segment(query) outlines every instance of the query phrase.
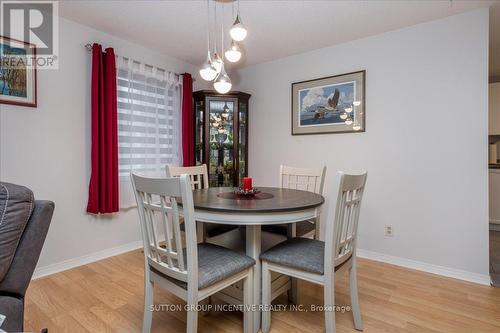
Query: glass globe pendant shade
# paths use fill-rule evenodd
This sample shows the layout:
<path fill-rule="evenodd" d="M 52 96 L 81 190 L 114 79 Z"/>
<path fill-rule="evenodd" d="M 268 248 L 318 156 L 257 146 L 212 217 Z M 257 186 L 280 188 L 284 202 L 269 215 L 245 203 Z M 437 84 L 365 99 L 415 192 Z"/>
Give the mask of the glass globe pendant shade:
<path fill-rule="evenodd" d="M 233 40 L 238 41 L 238 42 L 242 41 L 246 38 L 247 34 L 247 30 L 243 24 L 241 22 L 238 14 L 234 23 L 230 30 L 230 34 Z"/>
<path fill-rule="evenodd" d="M 349 118 L 345 120 L 345 124 L 347 125 L 351 125 L 353 122 L 351 118 Z"/>
<path fill-rule="evenodd" d="M 344 113 L 340 114 L 340 119 L 344 120 L 347 119 L 347 115 L 344 111 Z"/>
<path fill-rule="evenodd" d="M 347 107 L 346 109 L 345 107 L 345 112 L 350 113 L 354 110 L 353 109 L 352 107 Z"/>
<path fill-rule="evenodd" d="M 217 77 L 214 83 L 214 87 L 216 91 L 222 94 L 224 94 L 230 91 L 232 86 L 232 85 L 231 81 L 224 68 L 223 63 L 222 65 L 221 72 Z"/>
<path fill-rule="evenodd" d="M 359 124 L 354 124 L 353 126 L 353 130 L 358 131 L 362 128 L 361 127 Z"/>
<path fill-rule="evenodd" d="M 199 71 L 200 75 L 204 80 L 209 81 L 213 81 L 217 75 L 218 74 L 216 70 L 212 64 L 212 62 L 210 58 L 210 52 L 208 52 L 207 58 L 201 69 Z"/>
<path fill-rule="evenodd" d="M 223 66 L 223 62 L 222 60 L 216 52 L 215 52 L 213 57 L 212 64 L 215 69 L 218 75 L 220 73 Z"/>
<path fill-rule="evenodd" d="M 242 53 L 237 43 L 233 40 L 230 47 L 225 53 L 225 58 L 229 61 L 233 63 L 237 62 L 241 59 Z"/>
<path fill-rule="evenodd" d="M 361 101 L 354 101 L 353 104 L 355 106 L 360 106 L 361 105 Z"/>

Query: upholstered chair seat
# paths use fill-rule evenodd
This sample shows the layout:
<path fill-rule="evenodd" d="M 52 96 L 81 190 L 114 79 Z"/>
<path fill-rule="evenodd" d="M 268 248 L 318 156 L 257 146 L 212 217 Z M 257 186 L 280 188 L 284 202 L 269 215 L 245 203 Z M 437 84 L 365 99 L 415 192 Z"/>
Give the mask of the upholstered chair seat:
<path fill-rule="evenodd" d="M 255 260 L 241 253 L 230 250 L 221 246 L 207 243 L 200 243 L 198 246 L 198 289 L 203 289 L 234 275 L 247 269 L 255 264 Z M 172 282 L 186 290 L 187 288 L 187 283 L 167 276 L 159 271 L 155 272 L 162 275 Z M 183 251 L 185 260 L 186 260 L 187 251 Z"/>
<path fill-rule="evenodd" d="M 323 241 L 306 238 L 294 238 L 283 242 L 273 247 L 267 251 L 260 255 L 260 259 L 280 265 L 322 275 L 324 274 L 324 260 L 325 244 Z M 342 264 L 335 266 L 335 271 L 337 271 L 342 265 Z"/>

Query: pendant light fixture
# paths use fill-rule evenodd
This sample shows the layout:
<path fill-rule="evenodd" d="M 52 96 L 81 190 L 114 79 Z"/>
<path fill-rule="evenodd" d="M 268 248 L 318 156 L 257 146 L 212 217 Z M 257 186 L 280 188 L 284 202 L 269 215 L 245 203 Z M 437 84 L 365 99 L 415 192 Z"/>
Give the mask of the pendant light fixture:
<path fill-rule="evenodd" d="M 230 47 L 225 53 L 225 58 L 229 61 L 233 63 L 237 62 L 241 59 L 242 53 L 239 46 L 238 45 L 233 39 L 230 46 Z"/>
<path fill-rule="evenodd" d="M 230 79 L 225 70 L 224 65 L 222 65 L 222 69 L 221 72 L 218 76 L 214 83 L 214 87 L 216 91 L 222 94 L 224 94 L 230 91 L 232 87 L 232 84 Z"/>
<path fill-rule="evenodd" d="M 212 64 L 212 62 L 210 58 L 210 50 L 207 55 L 207 58 L 202 67 L 199 71 L 200 75 L 204 80 L 209 81 L 213 81 L 217 75 L 217 73 L 216 69 Z"/>
<path fill-rule="evenodd" d="M 247 30 L 243 24 L 241 23 L 239 6 L 240 2 L 238 1 L 237 15 L 233 25 L 230 30 L 230 34 L 233 40 L 238 41 L 242 41 L 246 38 L 247 34 Z"/>
<path fill-rule="evenodd" d="M 214 11 L 214 52 L 212 60 L 212 64 L 216 70 L 216 71 L 218 75 L 221 71 L 223 63 L 223 61 L 217 52 L 217 2 L 215 2 Z M 222 50 L 223 48 L 223 44 L 221 48 Z"/>
<path fill-rule="evenodd" d="M 214 87 L 216 91 L 222 94 L 224 94 L 230 91 L 232 86 L 231 80 L 230 79 L 225 70 L 224 64 L 221 60 L 221 70 L 214 83 Z M 224 47 L 224 21 L 222 18 L 221 27 L 221 48 L 223 51 Z M 224 6 L 223 9 L 224 11 Z"/>
<path fill-rule="evenodd" d="M 210 55 L 210 25 L 209 4 L 209 0 L 207 0 L 207 58 L 202 67 L 199 71 L 200 75 L 203 79 L 207 81 L 211 81 L 215 79 L 218 73 L 215 67 L 213 66 L 212 61 Z"/>
<path fill-rule="evenodd" d="M 212 64 L 216 71 L 216 75 L 220 73 L 223 66 L 223 61 L 219 56 L 215 50 L 212 62 Z"/>
<path fill-rule="evenodd" d="M 229 48 L 224 52 L 224 7 L 228 2 L 232 2 L 232 19 L 234 16 L 234 8 L 236 0 L 214 0 L 214 16 L 213 35 L 211 35 L 212 31 L 210 16 L 210 0 L 207 0 L 207 56 L 205 61 L 199 71 L 200 76 L 207 81 L 213 81 L 215 90 L 222 94 L 229 92 L 232 87 L 231 80 L 225 69 L 224 59 L 232 63 L 238 62 L 242 57 L 242 51 L 238 42 L 243 40 L 247 34 L 247 30 L 241 22 L 240 16 L 239 1 L 234 23 L 229 32 L 232 38 Z M 217 47 L 217 11 L 219 3 L 222 5 L 221 32 L 221 46 L 219 50 Z M 211 40 L 211 36 L 214 36 L 213 41 L 213 53 L 210 52 Z"/>

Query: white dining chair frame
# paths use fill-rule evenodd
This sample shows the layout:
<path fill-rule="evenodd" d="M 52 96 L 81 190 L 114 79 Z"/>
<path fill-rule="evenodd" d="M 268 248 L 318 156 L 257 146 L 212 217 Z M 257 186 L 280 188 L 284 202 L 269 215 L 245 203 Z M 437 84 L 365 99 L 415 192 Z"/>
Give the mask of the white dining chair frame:
<path fill-rule="evenodd" d="M 208 174 L 207 165 L 205 164 L 194 166 L 185 167 L 181 166 L 175 166 L 170 164 L 165 167 L 167 177 L 178 177 L 186 173 L 190 178 L 192 189 L 204 189 L 209 188 Z"/>
<path fill-rule="evenodd" d="M 326 309 L 332 311 L 325 311 L 325 332 L 330 333 L 336 332 L 335 315 L 335 275 L 347 270 L 349 271 L 349 280 L 352 312 L 356 330 L 363 331 L 363 326 L 359 304 L 357 285 L 356 247 L 357 239 L 357 230 L 359 218 L 359 212 L 366 182 L 366 173 L 358 175 L 346 175 L 339 171 L 336 180 L 338 192 L 332 203 L 337 202 L 333 216 L 333 222 L 326 225 L 325 240 L 324 271 L 323 275 L 312 273 L 266 261 L 262 261 L 262 302 L 264 310 L 262 314 L 262 332 L 268 333 L 271 326 L 271 312 L 269 308 L 273 296 L 271 282 L 271 272 L 275 272 L 324 286 L 324 304 Z M 335 272 L 336 267 L 340 268 Z"/>
<path fill-rule="evenodd" d="M 252 314 L 249 310 L 253 302 L 253 266 L 247 269 L 221 281 L 202 289 L 198 289 L 198 263 L 197 242 L 195 228 L 195 217 L 191 185 L 189 175 L 183 175 L 179 177 L 159 178 L 147 178 L 131 173 L 131 179 L 138 206 L 143 242 L 145 264 L 144 313 L 142 333 L 150 332 L 152 323 L 153 289 L 156 284 L 187 302 L 187 333 L 196 333 L 198 325 L 198 313 L 190 310 L 195 309 L 199 302 L 227 287 L 243 279 L 243 303 L 249 307 L 244 310 L 244 333 L 254 333 Z M 184 216 L 187 263 L 184 263 L 182 242 L 180 232 L 179 213 L 182 210 Z M 162 215 L 161 224 L 165 239 L 165 248 L 161 247 L 155 219 L 153 215 L 156 211 Z M 170 277 L 187 283 L 187 290 L 181 287 L 166 278 L 163 274 Z M 177 206 L 176 196 L 182 198 L 182 206 Z M 152 196 L 160 196 L 160 201 L 153 200 Z M 162 273 L 158 274 L 151 269 L 151 267 Z"/>
<path fill-rule="evenodd" d="M 192 189 L 204 189 L 209 188 L 208 174 L 207 165 L 205 164 L 194 166 L 185 167 L 183 166 L 175 166 L 168 163 L 165 168 L 167 178 L 168 177 L 178 177 L 184 174 L 188 175 L 190 179 Z M 206 231 L 205 227 L 203 223 L 197 223 L 197 238 L 199 242 L 205 242 L 207 239 Z"/>
<path fill-rule="evenodd" d="M 280 165 L 280 179 L 279 177 L 280 187 L 285 188 L 303 190 L 323 195 L 324 184 L 327 170 L 326 166 L 319 168 L 312 168 L 296 167 L 284 165 Z M 310 221 L 315 224 L 315 229 L 301 237 L 314 237 L 315 239 L 319 239 L 320 231 L 320 216 Z M 296 237 L 296 224 L 289 224 L 288 237 Z"/>

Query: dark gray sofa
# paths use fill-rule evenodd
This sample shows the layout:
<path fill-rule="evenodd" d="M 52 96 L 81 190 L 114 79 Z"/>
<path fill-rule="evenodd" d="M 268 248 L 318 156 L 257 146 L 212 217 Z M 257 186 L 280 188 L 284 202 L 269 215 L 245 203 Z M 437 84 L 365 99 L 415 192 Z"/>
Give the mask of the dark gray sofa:
<path fill-rule="evenodd" d="M 7 316 L 0 328 L 7 332 L 18 332 L 23 331 L 24 311 L 24 297 L 39 258 L 40 253 L 48 231 L 54 209 L 54 203 L 50 201 L 35 200 L 32 191 L 25 187 L 8 183 L 0 182 L 0 314 Z"/>

